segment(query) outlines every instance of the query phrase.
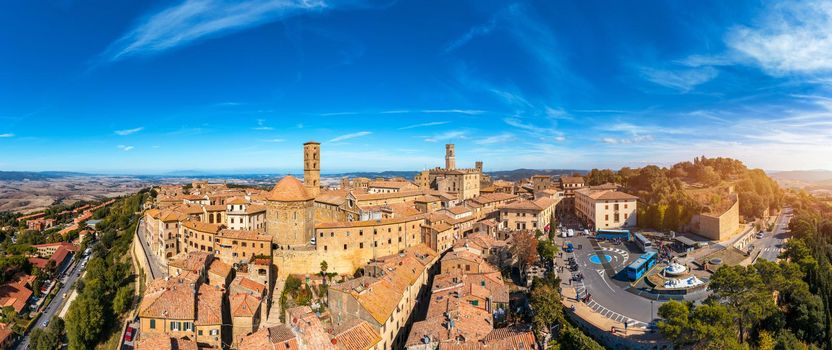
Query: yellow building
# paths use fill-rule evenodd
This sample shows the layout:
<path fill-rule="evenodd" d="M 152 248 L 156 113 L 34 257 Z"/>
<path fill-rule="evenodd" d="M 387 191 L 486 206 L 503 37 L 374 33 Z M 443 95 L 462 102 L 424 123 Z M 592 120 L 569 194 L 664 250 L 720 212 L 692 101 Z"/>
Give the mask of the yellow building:
<path fill-rule="evenodd" d="M 575 211 L 579 219 L 592 228 L 597 229 L 617 229 L 625 227 L 633 227 L 637 225 L 637 207 L 638 197 L 622 192 L 618 191 L 615 186 L 603 186 L 583 188 L 575 191 Z"/>

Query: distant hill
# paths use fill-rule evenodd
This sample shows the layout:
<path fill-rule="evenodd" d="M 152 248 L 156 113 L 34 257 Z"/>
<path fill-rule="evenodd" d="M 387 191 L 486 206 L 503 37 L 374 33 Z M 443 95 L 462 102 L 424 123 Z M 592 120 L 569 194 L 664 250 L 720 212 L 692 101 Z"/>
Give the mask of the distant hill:
<path fill-rule="evenodd" d="M 516 181 L 524 178 L 528 178 L 534 175 L 542 175 L 557 176 L 570 175 L 576 173 L 583 175 L 589 173 L 585 170 L 569 169 L 524 169 L 520 169 L 501 171 L 487 172 L 487 174 L 491 175 L 494 180 L 499 179 L 511 181 Z"/>
<path fill-rule="evenodd" d="M 776 180 L 810 182 L 824 182 L 832 180 L 832 171 L 826 170 L 796 170 L 792 171 L 782 171 L 769 174 L 770 177 Z"/>
<path fill-rule="evenodd" d="M 73 172 L 49 171 L 40 172 L 18 171 L 0 171 L 0 180 L 11 181 L 34 180 L 42 180 L 67 177 L 88 176 L 92 176 L 92 174 Z"/>

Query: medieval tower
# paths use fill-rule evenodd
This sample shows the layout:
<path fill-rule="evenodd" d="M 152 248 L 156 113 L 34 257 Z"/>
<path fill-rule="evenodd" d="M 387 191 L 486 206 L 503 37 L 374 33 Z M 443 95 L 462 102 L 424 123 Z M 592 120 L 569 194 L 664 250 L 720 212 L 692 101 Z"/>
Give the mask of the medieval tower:
<path fill-rule="evenodd" d="M 445 168 L 447 170 L 453 170 L 456 168 L 455 165 L 455 157 L 454 144 L 446 144 Z"/>
<path fill-rule="evenodd" d="M 320 143 L 312 141 L 304 143 L 304 173 L 303 180 L 304 184 L 307 189 L 309 194 L 316 197 L 320 191 Z"/>

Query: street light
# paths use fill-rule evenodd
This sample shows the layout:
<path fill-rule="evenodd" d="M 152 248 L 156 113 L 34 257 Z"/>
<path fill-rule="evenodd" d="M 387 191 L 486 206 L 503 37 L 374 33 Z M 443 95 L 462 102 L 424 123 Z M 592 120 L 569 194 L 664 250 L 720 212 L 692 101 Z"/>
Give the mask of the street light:
<path fill-rule="evenodd" d="M 654 313 L 654 300 L 651 300 L 651 317 L 650 322 L 652 322 L 654 318 L 655 320 Z"/>

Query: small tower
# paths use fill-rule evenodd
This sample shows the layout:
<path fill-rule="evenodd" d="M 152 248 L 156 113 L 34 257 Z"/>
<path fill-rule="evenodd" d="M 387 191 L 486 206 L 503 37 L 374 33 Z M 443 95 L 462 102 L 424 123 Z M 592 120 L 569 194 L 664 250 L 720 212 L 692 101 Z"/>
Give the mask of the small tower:
<path fill-rule="evenodd" d="M 475 167 L 478 172 L 482 173 L 483 167 L 483 161 L 476 161 L 475 163 Z"/>
<path fill-rule="evenodd" d="M 304 185 L 312 196 L 317 196 L 320 191 L 320 143 L 312 141 L 304 143 L 304 174 L 303 179 Z"/>
<path fill-rule="evenodd" d="M 446 170 L 454 170 L 455 168 L 455 157 L 454 144 L 446 144 L 446 148 L 445 165 Z"/>

